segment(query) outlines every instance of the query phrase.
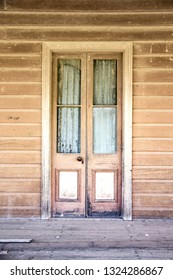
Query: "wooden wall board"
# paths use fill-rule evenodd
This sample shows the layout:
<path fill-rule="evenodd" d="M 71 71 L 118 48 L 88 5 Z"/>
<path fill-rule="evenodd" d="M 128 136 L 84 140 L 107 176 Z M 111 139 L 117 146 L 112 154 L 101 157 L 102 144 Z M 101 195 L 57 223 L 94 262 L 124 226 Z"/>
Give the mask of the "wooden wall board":
<path fill-rule="evenodd" d="M 168 13 L 160 12 L 162 13 L 154 12 L 141 12 L 134 12 L 130 13 L 126 11 L 121 13 L 114 11 L 107 13 L 100 12 L 100 11 L 88 13 L 82 12 L 59 12 L 59 10 L 55 10 L 52 12 L 36 12 L 32 11 L 27 13 L 23 12 L 0 12 L 0 25 L 17 26 L 33 26 L 38 25 L 43 27 L 48 25 L 51 26 L 79 26 L 77 25 L 84 26 L 151 26 L 149 25 L 158 26 L 169 26 L 173 24 L 173 13 L 166 12 Z"/>
<path fill-rule="evenodd" d="M 140 56 L 135 56 L 133 61 L 134 65 L 135 68 L 153 68 L 151 69 L 159 68 L 164 69 L 173 68 L 173 55 L 169 55 L 171 56 L 162 56 L 164 57 L 159 56 L 155 57 L 156 56 L 150 56 L 146 57 Z M 138 71 L 137 70 L 137 69 L 134 70 Z M 140 69 L 138 70 L 139 72 L 140 70 Z"/>
<path fill-rule="evenodd" d="M 0 109 L 41 109 L 41 96 L 27 95 L 20 96 L 8 95 L 0 95 Z"/>
<path fill-rule="evenodd" d="M 113 10 L 119 11 L 119 10 L 123 11 L 128 10 L 126 11 L 133 10 L 148 10 L 165 9 L 163 10 L 169 9 L 173 9 L 173 5 L 171 0 L 147 0 L 143 2 L 136 0 L 131 0 L 130 2 L 127 0 L 106 0 L 106 2 L 103 0 L 93 0 L 95 1 L 89 0 L 85 0 L 84 4 L 83 1 L 79 0 L 63 0 L 65 1 L 58 0 L 56 1 L 52 0 L 46 1 L 48 0 L 36 0 L 38 1 L 33 0 L 27 1 L 29 0 L 6 0 L 6 5 L 3 7 L 7 10 L 31 10 L 35 9 L 40 10 L 55 10 L 53 9 L 60 10 L 76 10 L 74 11 L 81 10 L 88 11 L 108 10 L 112 11 Z"/>
<path fill-rule="evenodd" d="M 13 207 L 18 206 L 18 207 L 23 206 L 27 206 L 38 207 L 40 204 L 40 196 L 41 195 L 32 193 L 33 194 L 26 193 L 28 194 L 22 194 L 22 195 L 18 193 L 16 194 L 6 194 L 2 193 L 1 195 L 0 193 L 0 203 L 1 207 L 8 206 L 8 207 L 13 206 Z"/>
<path fill-rule="evenodd" d="M 29 179 L 31 180 L 25 179 L 13 179 L 10 178 L 6 179 L 0 180 L 0 193 L 36 193 L 40 194 L 41 188 L 41 183 L 40 179 Z"/>
<path fill-rule="evenodd" d="M 12 150 L 21 151 L 19 150 L 26 151 L 40 151 L 41 149 L 41 138 L 39 137 L 31 137 L 33 138 L 25 137 L 27 138 L 17 137 L 19 138 L 13 137 L 14 138 L 10 137 L 11 138 L 4 137 L 2 138 L 1 136 L 0 141 L 0 150 L 5 151 Z"/>
<path fill-rule="evenodd" d="M 41 57 L 25 56 L 20 56 L 16 57 L 12 56 L 5 57 L 0 56 L 0 68 L 24 68 L 22 69 L 29 68 L 41 68 Z"/>
<path fill-rule="evenodd" d="M 3 152 L 1 149 L 0 154 L 0 164 L 41 164 L 41 153 L 38 151 L 13 151 Z"/>
<path fill-rule="evenodd" d="M 173 143 L 173 139 L 166 139 L 154 138 L 156 139 L 151 138 L 147 138 L 143 139 L 139 138 L 134 138 L 133 141 L 133 151 L 146 152 L 172 152 Z"/>
<path fill-rule="evenodd" d="M 133 95 L 136 96 L 169 96 L 173 96 L 173 83 L 163 83 L 159 82 L 157 83 L 134 83 L 133 88 Z"/>
<path fill-rule="evenodd" d="M 171 194 L 158 194 L 160 195 L 154 194 L 138 194 L 133 196 L 134 202 L 133 202 L 135 207 L 140 207 L 142 204 L 142 207 L 166 207 L 168 211 L 170 207 L 171 209 L 172 207 L 172 203 L 173 195 Z"/>
<path fill-rule="evenodd" d="M 173 96 L 167 96 L 166 98 L 163 96 L 136 96 L 134 97 L 133 108 L 136 109 L 169 109 L 173 109 Z M 171 80 L 173 78 L 172 76 Z M 160 78 L 161 80 L 161 77 Z"/>
<path fill-rule="evenodd" d="M 165 152 L 157 153 L 159 152 L 149 152 L 151 153 L 143 152 L 133 152 L 133 166 L 173 166 L 173 153 Z"/>
<path fill-rule="evenodd" d="M 41 123 L 41 110 L 25 109 L 26 110 L 20 109 L 0 109 L 0 123 Z"/>
<path fill-rule="evenodd" d="M 173 208 L 166 208 L 157 207 L 153 208 L 149 207 L 134 207 L 133 210 L 133 217 L 139 218 L 137 217 L 144 218 L 165 218 L 165 217 L 169 219 L 170 218 L 172 218 L 173 214 Z"/>
<path fill-rule="evenodd" d="M 167 181 L 159 180 L 133 180 L 133 190 L 134 194 L 139 195 L 137 194 L 143 193 L 152 194 L 156 193 L 157 194 L 163 193 L 164 194 L 172 194 L 173 192 L 173 181 L 165 180 Z"/>
<path fill-rule="evenodd" d="M 34 217 L 39 218 L 40 216 L 40 207 L 26 206 L 18 207 L 20 206 L 11 207 L 7 206 L 5 207 L 0 207 L 0 216 L 6 218 L 30 218 Z"/>
<path fill-rule="evenodd" d="M 173 124 L 165 124 L 161 125 L 153 124 L 155 125 L 147 124 L 134 124 L 133 127 L 133 137 L 138 138 L 173 138 Z"/>
<path fill-rule="evenodd" d="M 39 27 L 26 28 L 28 27 L 7 27 L 4 31 L 4 27 L 0 29 L 0 40 L 9 40 L 33 41 L 72 41 L 70 40 L 77 41 L 95 41 L 93 40 L 102 41 L 143 41 L 148 40 L 152 41 L 159 40 L 163 40 L 172 41 L 173 26 L 156 28 L 154 31 L 153 28 L 147 27 L 143 27 L 141 30 L 138 26 L 137 28 L 131 27 L 124 27 L 118 28 L 117 26 L 109 28 L 105 26 L 106 27 L 97 27 L 99 26 L 91 27 L 72 27 L 68 26 L 64 27 L 54 27 L 43 28 L 41 33 Z"/>
<path fill-rule="evenodd" d="M 8 167 L 7 169 L 7 165 L 1 164 L 0 165 L 0 177 L 1 179 L 6 178 L 16 178 L 23 179 L 29 178 L 40 179 L 41 177 L 41 169 L 40 165 L 25 165 L 27 164 L 19 165 L 8 165 Z"/>
<path fill-rule="evenodd" d="M 136 123 L 143 123 L 160 124 L 172 124 L 173 116 L 173 112 L 172 107 L 169 111 L 169 109 L 162 109 L 158 110 L 154 109 L 152 110 L 151 108 L 150 110 L 146 109 L 139 109 L 133 110 L 133 122 Z"/>
<path fill-rule="evenodd" d="M 3 82 L 24 82 L 22 83 L 29 82 L 41 82 L 41 71 L 36 69 L 31 69 L 33 70 L 27 69 L 20 69 L 22 70 L 16 69 L 5 69 L 1 70 L 0 68 L 0 83 Z"/>
<path fill-rule="evenodd" d="M 15 55 L 19 56 L 23 54 L 24 55 L 33 55 L 31 56 L 37 55 L 41 55 L 42 47 L 43 46 L 39 43 L 35 42 L 21 42 L 20 40 L 16 42 L 11 41 L 11 42 L 2 41 L 0 44 L 0 54 L 2 55 L 6 54 L 7 55 Z"/>
<path fill-rule="evenodd" d="M 167 54 L 173 54 L 173 44 L 172 40 L 168 41 L 164 41 L 162 40 L 159 42 L 151 42 L 153 41 L 147 42 L 136 42 L 133 47 L 134 55 L 151 55 L 158 54 L 156 55 L 162 54 L 160 55 Z"/>
<path fill-rule="evenodd" d="M 7 83 L 9 82 L 1 84 L 0 85 L 0 95 L 32 95 L 36 96 L 37 95 L 41 95 L 41 83 L 34 83 L 36 84 L 30 83 L 11 83 Z"/>
<path fill-rule="evenodd" d="M 0 124 L 0 137 L 41 137 L 41 128 L 40 124 L 20 124 L 16 125 L 12 124 L 9 125 L 5 124 L 4 125 Z"/>
<path fill-rule="evenodd" d="M 136 180 L 169 180 L 173 180 L 173 167 L 171 166 L 167 167 L 134 167 L 133 170 L 133 179 Z"/>

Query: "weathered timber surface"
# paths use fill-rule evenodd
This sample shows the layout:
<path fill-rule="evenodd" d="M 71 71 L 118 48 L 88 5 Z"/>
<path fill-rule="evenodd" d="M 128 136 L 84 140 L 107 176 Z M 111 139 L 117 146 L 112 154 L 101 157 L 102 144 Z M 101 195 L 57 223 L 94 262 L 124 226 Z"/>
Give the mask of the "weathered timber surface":
<path fill-rule="evenodd" d="M 48 0 L 29 0 L 31 1 L 26 0 L 20 1 L 22 0 L 7 0 L 3 4 L 1 0 L 1 4 L 0 8 L 6 10 L 30 10 L 35 9 L 40 10 L 54 10 L 54 9 L 63 11 L 64 10 L 83 10 L 87 11 L 87 10 L 91 11 L 106 10 L 117 10 L 115 11 L 122 10 L 144 10 L 167 9 L 173 9 L 173 5 L 172 0 L 151 0 L 153 1 L 148 0 L 143 2 L 136 0 L 131 0 L 130 2 L 127 0 L 106 0 L 106 2 L 103 0 L 85 0 L 84 5 L 82 0 L 63 0 L 65 1 L 58 0 L 56 1 L 52 0 L 46 1 Z"/>
<path fill-rule="evenodd" d="M 28 244 L 13 244 L 9 242 L 8 244 L 0 244 L 0 249 L 8 252 L 0 257 L 5 260 L 14 259 L 18 260 L 37 259 L 57 259 L 61 260 L 80 259 L 173 259 L 173 220 L 135 220 L 130 222 L 126 222 L 121 220 L 105 219 L 71 219 L 33 220 L 24 220 L 0 219 L 0 239 L 6 238 L 11 239 L 22 239 L 20 238 L 32 239 L 32 242 Z"/>
<path fill-rule="evenodd" d="M 91 13 L 77 12 L 59 12 L 57 9 L 52 12 L 44 12 L 40 11 L 40 13 L 31 11 L 30 13 L 28 10 L 28 13 L 24 12 L 0 12 L 0 25 L 7 25 L 11 26 L 22 25 L 30 26 L 35 25 L 48 26 L 46 25 L 53 26 L 79 26 L 77 25 L 84 26 L 130 26 L 149 26 L 147 25 L 160 26 L 167 25 L 169 26 L 173 24 L 173 14 L 168 12 L 168 13 L 161 12 L 159 13 L 154 12 L 154 13 L 150 12 L 140 13 L 129 13 L 128 11 L 120 13 L 114 12 L 105 13 L 97 11 L 94 14 L 93 10 Z"/>

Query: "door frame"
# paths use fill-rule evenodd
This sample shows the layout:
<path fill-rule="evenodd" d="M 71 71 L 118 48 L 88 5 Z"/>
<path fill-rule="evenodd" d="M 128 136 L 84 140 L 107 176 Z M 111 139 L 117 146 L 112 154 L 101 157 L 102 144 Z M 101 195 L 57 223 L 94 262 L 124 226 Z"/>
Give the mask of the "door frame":
<path fill-rule="evenodd" d="M 42 52 L 42 171 L 41 194 L 41 215 L 42 219 L 47 219 L 51 218 L 51 161 L 51 134 L 52 98 L 52 57 L 53 53 L 71 53 L 71 54 L 87 52 L 103 53 L 121 53 L 122 55 L 123 66 L 122 81 L 122 95 L 123 93 L 122 102 L 122 218 L 125 220 L 132 220 L 132 57 L 133 59 L 132 50 L 132 42 L 116 42 L 112 41 L 106 42 L 100 42 L 96 41 L 88 42 L 78 42 L 64 41 L 62 42 L 44 42 L 42 46 L 43 47 Z"/>

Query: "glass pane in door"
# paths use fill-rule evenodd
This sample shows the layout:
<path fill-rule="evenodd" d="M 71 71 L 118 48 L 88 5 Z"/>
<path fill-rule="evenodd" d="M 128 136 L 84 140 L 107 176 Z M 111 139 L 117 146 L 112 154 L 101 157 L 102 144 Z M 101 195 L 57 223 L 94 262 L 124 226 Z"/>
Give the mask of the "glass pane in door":
<path fill-rule="evenodd" d="M 58 64 L 58 105 L 78 105 L 80 104 L 81 94 L 81 63 L 80 59 L 59 59 Z"/>
<path fill-rule="evenodd" d="M 81 117 L 80 119 L 81 111 L 81 67 L 81 59 L 58 59 L 58 72 L 57 103 L 57 153 L 80 153 L 80 137 Z"/>
<path fill-rule="evenodd" d="M 99 59 L 93 61 L 93 152 L 96 154 L 111 154 L 116 152 L 117 148 L 117 61 L 109 59 Z"/>
<path fill-rule="evenodd" d="M 116 152 L 117 146 L 117 133 L 116 126 L 117 128 L 116 121 L 116 108 L 94 108 L 93 111 L 93 148 L 94 154 L 111 154 Z"/>
<path fill-rule="evenodd" d="M 100 60 L 95 60 L 93 61 L 94 65 L 93 64 L 94 70 L 94 100 L 93 104 L 96 105 L 116 105 L 117 103 L 117 90 L 116 79 L 117 73 L 116 75 L 117 69 L 116 71 L 117 65 L 116 60 L 104 60 L 98 59 Z"/>

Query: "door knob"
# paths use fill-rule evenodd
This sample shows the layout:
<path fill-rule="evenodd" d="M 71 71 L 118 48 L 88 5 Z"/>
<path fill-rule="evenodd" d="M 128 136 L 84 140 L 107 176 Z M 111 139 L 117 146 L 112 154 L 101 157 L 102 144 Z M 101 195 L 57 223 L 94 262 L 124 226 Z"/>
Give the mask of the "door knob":
<path fill-rule="evenodd" d="M 84 159 L 83 158 L 79 156 L 78 158 L 77 156 L 77 161 L 82 162 L 80 163 L 84 164 Z"/>

